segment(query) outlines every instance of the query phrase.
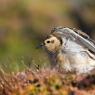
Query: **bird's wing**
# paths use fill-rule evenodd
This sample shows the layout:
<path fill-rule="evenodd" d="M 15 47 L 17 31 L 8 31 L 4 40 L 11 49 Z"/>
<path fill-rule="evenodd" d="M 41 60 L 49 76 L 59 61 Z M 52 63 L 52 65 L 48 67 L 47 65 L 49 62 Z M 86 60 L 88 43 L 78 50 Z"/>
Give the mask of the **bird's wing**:
<path fill-rule="evenodd" d="M 81 31 L 81 36 L 80 33 L 78 33 L 72 29 L 68 28 L 57 27 L 53 29 L 55 30 L 52 31 L 52 34 L 54 32 L 58 33 L 61 37 L 66 37 L 70 39 L 73 39 L 77 42 L 81 43 L 81 45 L 87 48 L 89 48 L 87 49 L 95 53 L 95 45 L 91 38 L 87 35 L 84 35 Z"/>
<path fill-rule="evenodd" d="M 85 38 L 88 39 L 90 38 L 89 35 L 88 35 L 80 30 L 76 29 L 77 28 L 72 28 L 73 31 Z"/>

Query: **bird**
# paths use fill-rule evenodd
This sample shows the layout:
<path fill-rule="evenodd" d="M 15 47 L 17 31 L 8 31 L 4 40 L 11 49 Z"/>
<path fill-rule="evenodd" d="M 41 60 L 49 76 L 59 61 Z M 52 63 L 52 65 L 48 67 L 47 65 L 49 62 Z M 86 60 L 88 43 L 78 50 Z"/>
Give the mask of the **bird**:
<path fill-rule="evenodd" d="M 54 28 L 53 28 L 51 32 L 46 39 L 45 39 L 41 45 L 42 46 L 48 50 L 50 52 L 54 54 L 56 54 L 56 61 L 59 67 L 60 67 L 67 72 L 75 72 L 77 74 L 87 74 L 91 73 L 91 71 L 95 69 L 95 44 L 93 40 L 89 37 L 90 36 L 80 30 L 74 28 L 62 27 L 56 27 Z"/>

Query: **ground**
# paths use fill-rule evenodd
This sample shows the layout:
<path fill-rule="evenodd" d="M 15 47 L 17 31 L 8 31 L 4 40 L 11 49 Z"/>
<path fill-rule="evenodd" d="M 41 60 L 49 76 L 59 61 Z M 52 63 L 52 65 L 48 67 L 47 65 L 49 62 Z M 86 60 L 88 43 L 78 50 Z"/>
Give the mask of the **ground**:
<path fill-rule="evenodd" d="M 77 76 L 74 74 L 61 72 L 55 68 L 51 69 L 52 68 L 43 68 L 39 70 L 37 70 L 39 69 L 35 70 L 30 69 L 22 72 L 19 72 L 15 74 L 14 73 L 10 75 L 9 74 L 7 75 L 1 74 L 0 81 L 0 95 L 95 95 L 95 76 L 93 75 L 83 77 L 79 75 L 80 76 Z"/>

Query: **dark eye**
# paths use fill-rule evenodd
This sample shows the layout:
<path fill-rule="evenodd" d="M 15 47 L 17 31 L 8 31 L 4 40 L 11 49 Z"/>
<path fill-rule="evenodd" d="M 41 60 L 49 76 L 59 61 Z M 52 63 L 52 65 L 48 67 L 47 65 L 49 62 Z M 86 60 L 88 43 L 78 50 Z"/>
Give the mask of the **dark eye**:
<path fill-rule="evenodd" d="M 50 41 L 47 41 L 47 43 L 50 43 Z"/>

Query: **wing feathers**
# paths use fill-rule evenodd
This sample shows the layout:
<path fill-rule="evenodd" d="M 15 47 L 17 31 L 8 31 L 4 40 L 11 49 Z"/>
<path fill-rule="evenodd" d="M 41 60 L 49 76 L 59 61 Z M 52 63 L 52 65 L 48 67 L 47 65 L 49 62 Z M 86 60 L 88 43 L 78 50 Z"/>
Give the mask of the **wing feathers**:
<path fill-rule="evenodd" d="M 82 44 L 80 45 L 82 45 L 87 48 L 89 48 L 87 49 L 95 53 L 95 43 L 87 34 L 82 32 L 82 31 L 76 29 L 64 28 L 60 27 L 62 28 L 58 27 L 55 27 L 57 28 L 53 28 L 55 29 L 52 31 L 57 33 L 62 37 L 72 38 L 72 36 L 75 40 L 80 41 L 78 42 Z"/>

